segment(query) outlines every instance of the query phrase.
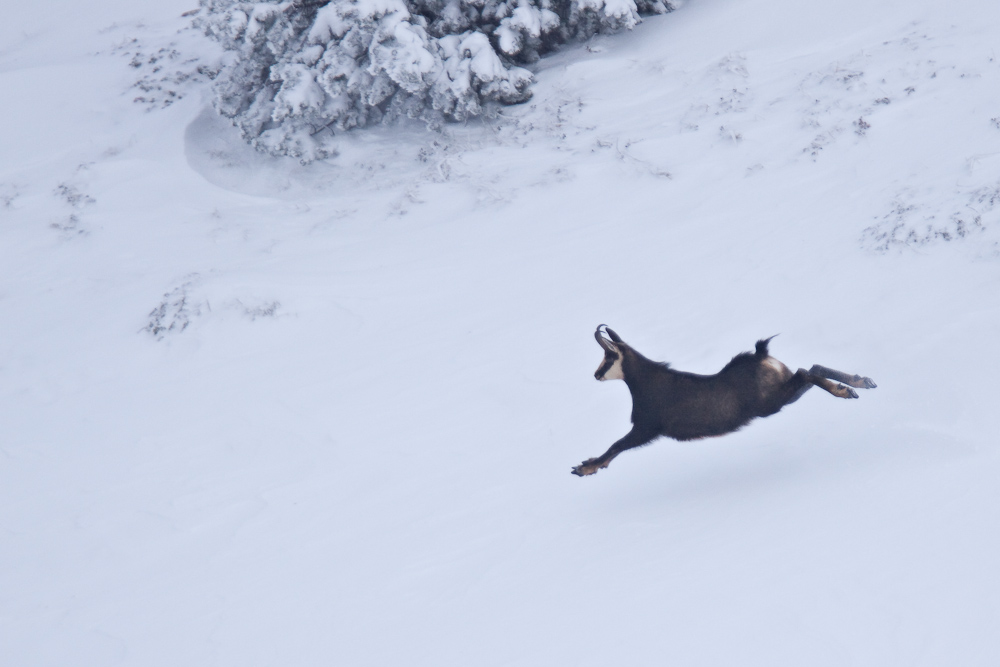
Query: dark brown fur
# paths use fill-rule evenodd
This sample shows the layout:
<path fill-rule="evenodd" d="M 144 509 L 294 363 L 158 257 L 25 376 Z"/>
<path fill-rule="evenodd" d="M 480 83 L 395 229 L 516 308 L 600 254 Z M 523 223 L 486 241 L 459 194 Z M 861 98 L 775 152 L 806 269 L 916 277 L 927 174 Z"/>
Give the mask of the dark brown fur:
<path fill-rule="evenodd" d="M 605 357 L 594 376 L 601 380 L 620 358 L 623 378 L 633 397 L 632 430 L 599 457 L 590 459 L 573 468 L 572 473 L 581 476 L 592 474 L 608 465 L 621 451 L 645 445 L 661 435 L 683 441 L 726 434 L 738 430 L 755 418 L 772 415 L 796 400 L 814 384 L 840 398 L 857 398 L 858 394 L 849 387 L 874 388 L 875 384 L 870 378 L 844 373 L 816 365 L 808 371 L 800 369 L 794 373 L 767 352 L 770 338 L 757 341 L 755 352 L 738 353 L 721 371 L 713 375 L 700 375 L 671 369 L 668 364 L 651 361 L 622 341 L 616 333 L 605 325 L 600 325 L 594 335 L 605 351 Z M 606 329 L 610 341 L 601 336 L 601 327 Z"/>

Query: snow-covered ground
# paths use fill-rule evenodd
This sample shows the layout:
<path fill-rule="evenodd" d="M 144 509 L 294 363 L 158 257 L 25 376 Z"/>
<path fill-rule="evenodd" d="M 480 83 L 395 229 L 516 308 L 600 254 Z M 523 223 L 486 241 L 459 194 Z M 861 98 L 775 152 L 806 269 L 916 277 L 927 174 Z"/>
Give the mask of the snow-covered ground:
<path fill-rule="evenodd" d="M 338 159 L 306 166 L 253 154 L 210 110 L 209 82 L 196 68 L 216 58 L 213 46 L 187 27 L 191 1 L 73 3 L 52 1 L 12 6 L 0 33 L 0 666 L 167 666 L 1000 665 L 1000 451 L 997 423 L 1000 314 L 1000 4 L 987 0 L 806 3 L 789 0 L 695 0 L 630 32 L 567 48 L 538 64 L 533 100 L 498 119 L 432 133 L 413 125 L 346 136 Z M 625 385 L 592 380 L 601 355 L 591 332 L 605 321 L 645 355 L 694 372 L 713 372 L 760 337 L 781 332 L 771 351 L 793 368 L 817 363 L 873 377 L 880 387 L 848 402 L 815 390 L 781 413 L 724 438 L 685 443 L 664 440 L 624 454 L 596 476 L 579 479 L 569 469 L 627 432 L 630 399 Z"/>

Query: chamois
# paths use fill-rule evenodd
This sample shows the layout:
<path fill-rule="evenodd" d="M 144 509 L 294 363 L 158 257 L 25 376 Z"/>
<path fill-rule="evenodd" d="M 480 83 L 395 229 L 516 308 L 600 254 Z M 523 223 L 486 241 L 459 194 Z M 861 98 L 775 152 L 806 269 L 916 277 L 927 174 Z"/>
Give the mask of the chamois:
<path fill-rule="evenodd" d="M 859 398 L 853 388 L 876 388 L 871 378 L 841 372 L 817 365 L 794 372 L 768 353 L 768 344 L 773 337 L 757 341 L 754 353 L 746 352 L 738 354 L 720 371 L 713 375 L 700 375 L 671 369 L 668 364 L 651 361 L 627 344 L 607 325 L 600 324 L 594 335 L 606 355 L 594 375 L 598 381 L 623 379 L 631 392 L 633 402 L 631 431 L 612 445 L 603 455 L 585 461 L 572 469 L 573 474 L 580 476 L 590 475 L 607 466 L 620 452 L 644 445 L 661 436 L 683 441 L 727 434 L 736 431 L 755 418 L 769 416 L 798 400 L 813 384 L 842 399 Z M 602 327 L 608 336 L 602 336 Z"/>

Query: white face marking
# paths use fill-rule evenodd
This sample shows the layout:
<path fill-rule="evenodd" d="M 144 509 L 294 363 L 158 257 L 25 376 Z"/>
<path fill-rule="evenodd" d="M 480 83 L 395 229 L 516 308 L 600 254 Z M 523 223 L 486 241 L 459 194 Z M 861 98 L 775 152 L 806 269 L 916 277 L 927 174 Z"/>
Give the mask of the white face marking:
<path fill-rule="evenodd" d="M 623 356 L 619 353 L 617 358 L 609 369 L 604 374 L 601 378 L 597 378 L 601 381 L 624 379 L 624 375 L 622 365 Z"/>
<path fill-rule="evenodd" d="M 624 380 L 624 375 L 622 365 L 623 356 L 620 353 L 617 359 L 616 359 L 611 368 L 607 371 L 601 381 L 612 380 Z"/>

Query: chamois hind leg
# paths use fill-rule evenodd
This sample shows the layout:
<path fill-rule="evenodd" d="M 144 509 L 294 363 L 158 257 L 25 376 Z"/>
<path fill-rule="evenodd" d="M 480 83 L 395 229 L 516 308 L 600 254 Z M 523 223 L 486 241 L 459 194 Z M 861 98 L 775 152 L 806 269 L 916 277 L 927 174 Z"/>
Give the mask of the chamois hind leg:
<path fill-rule="evenodd" d="M 841 382 L 855 388 L 876 388 L 877 386 L 871 378 L 862 376 L 856 374 L 852 375 L 835 370 L 816 364 L 809 370 L 809 374 Z"/>
<path fill-rule="evenodd" d="M 858 398 L 858 394 L 851 388 L 834 382 L 822 376 L 800 368 L 777 390 L 768 404 L 761 412 L 759 416 L 766 416 L 776 413 L 784 406 L 795 402 L 809 389 L 813 386 L 819 387 L 835 396 L 846 399 Z M 850 378 L 852 377 L 841 373 L 840 376 Z M 870 381 L 866 377 L 862 379 Z"/>
<path fill-rule="evenodd" d="M 795 402 L 807 391 L 813 386 L 808 374 L 803 370 L 793 373 L 785 367 L 786 378 L 777 386 L 773 390 L 762 405 L 758 416 L 769 416 L 778 412 L 785 406 Z"/>
<path fill-rule="evenodd" d="M 796 372 L 796 376 L 800 375 L 804 376 L 805 380 L 835 396 L 847 399 L 854 399 L 858 398 L 858 394 L 854 390 L 847 386 L 833 382 L 829 379 L 811 373 L 801 368 Z"/>
<path fill-rule="evenodd" d="M 588 459 L 572 469 L 572 473 L 578 476 L 584 476 L 596 473 L 599 469 L 606 468 L 617 455 L 628 449 L 645 445 L 657 437 L 657 433 L 638 429 L 634 426 L 631 431 L 612 445 L 606 452 L 599 457 Z"/>

